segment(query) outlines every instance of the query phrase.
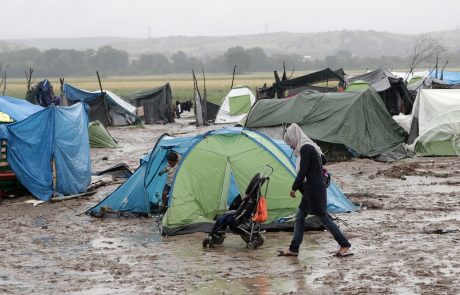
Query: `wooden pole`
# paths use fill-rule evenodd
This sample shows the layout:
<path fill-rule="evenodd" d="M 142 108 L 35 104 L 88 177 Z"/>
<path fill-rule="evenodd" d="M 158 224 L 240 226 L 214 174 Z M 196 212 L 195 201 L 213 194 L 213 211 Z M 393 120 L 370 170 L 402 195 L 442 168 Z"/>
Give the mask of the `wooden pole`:
<path fill-rule="evenodd" d="M 203 100 L 204 104 L 203 105 L 203 114 L 204 124 L 207 125 L 208 125 L 207 110 L 207 97 L 206 82 L 204 70 L 204 68 L 202 65 L 203 83 L 204 87 Z"/>
<path fill-rule="evenodd" d="M 237 65 L 234 65 L 233 73 L 232 77 L 232 81 L 231 85 L 230 90 L 233 89 L 233 86 L 235 75 Z"/>
<path fill-rule="evenodd" d="M 5 70 L 3 72 L 3 93 L 2 95 L 4 96 L 6 91 L 7 77 L 7 70 L 9 66 L 7 63 Z"/>

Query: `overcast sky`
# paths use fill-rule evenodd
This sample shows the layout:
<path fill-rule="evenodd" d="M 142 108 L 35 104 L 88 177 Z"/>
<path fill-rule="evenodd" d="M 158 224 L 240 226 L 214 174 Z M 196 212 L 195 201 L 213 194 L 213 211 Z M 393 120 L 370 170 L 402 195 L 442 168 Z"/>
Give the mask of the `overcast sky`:
<path fill-rule="evenodd" d="M 182 35 L 191 36 L 205 35 L 209 36 L 253 34 L 268 32 L 318 32 L 340 30 L 371 30 L 414 34 L 460 28 L 460 0 L 388 0 L 384 1 L 366 0 L 265 0 L 101 0 L 1 0 L 0 39 L 93 37 L 98 36 L 125 37 L 157 37 Z"/>

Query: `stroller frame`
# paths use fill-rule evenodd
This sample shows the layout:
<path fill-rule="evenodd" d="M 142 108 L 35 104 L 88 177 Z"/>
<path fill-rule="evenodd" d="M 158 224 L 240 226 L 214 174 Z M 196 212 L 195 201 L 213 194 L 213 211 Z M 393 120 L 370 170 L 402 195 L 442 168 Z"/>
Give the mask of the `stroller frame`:
<path fill-rule="evenodd" d="M 208 237 L 204 238 L 202 242 L 203 247 L 207 247 L 212 248 L 216 245 L 224 244 L 223 243 L 226 237 L 226 233 L 232 233 L 240 235 L 240 236 L 246 244 L 247 248 L 254 249 L 264 244 L 264 237 L 262 236 L 266 231 L 261 229 L 261 224 L 252 220 L 257 208 L 261 195 L 261 188 L 266 182 L 265 193 L 265 197 L 267 194 L 270 176 L 273 172 L 273 168 L 269 165 L 265 165 L 272 170 L 266 177 L 264 172 L 264 175 L 260 176 L 260 173 L 256 173 L 250 182 L 246 190 L 245 197 L 237 210 L 227 212 L 220 216 L 215 223 L 219 222 L 219 218 L 224 216 L 228 216 L 233 219 L 236 224 L 228 224 L 225 222 L 219 225 L 215 224 L 218 228 L 210 233 Z M 251 198 L 255 200 L 251 203 Z M 251 213 L 247 211 L 251 209 Z M 253 194 L 256 194 L 254 198 Z M 226 229 L 228 226 L 229 230 Z"/>

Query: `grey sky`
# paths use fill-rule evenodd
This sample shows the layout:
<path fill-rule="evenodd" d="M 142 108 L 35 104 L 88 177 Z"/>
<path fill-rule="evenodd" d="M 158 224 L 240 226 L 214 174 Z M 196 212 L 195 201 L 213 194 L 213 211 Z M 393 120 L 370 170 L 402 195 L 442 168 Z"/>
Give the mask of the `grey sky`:
<path fill-rule="evenodd" d="M 325 0 L 280 0 L 272 1 L 250 0 L 81 0 L 0 0 L 1 6 L 0 29 L 0 39 L 93 37 L 98 36 L 127 37 L 147 37 L 150 29 L 151 37 L 178 35 L 194 36 L 201 35 L 217 36 L 224 35 L 256 34 L 266 32 L 317 32 L 339 30 L 371 30 L 401 33 L 420 33 L 460 28 L 459 12 L 460 8 L 460 0 L 388 0 L 384 1 L 364 0 Z"/>

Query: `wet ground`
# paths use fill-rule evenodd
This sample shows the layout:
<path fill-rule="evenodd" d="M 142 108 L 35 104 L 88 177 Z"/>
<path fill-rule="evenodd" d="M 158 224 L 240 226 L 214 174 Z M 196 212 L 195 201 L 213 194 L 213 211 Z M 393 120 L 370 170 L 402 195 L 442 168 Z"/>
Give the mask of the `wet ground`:
<path fill-rule="evenodd" d="M 56 203 L 45 203 L 35 207 L 25 202 L 32 197 L 5 199 L 0 204 L 0 294 L 256 294 L 460 294 L 460 161 L 455 157 L 406 159 L 392 164 L 380 163 L 365 158 L 328 165 L 337 184 L 352 201 L 362 203 L 361 213 L 339 215 L 339 224 L 351 241 L 354 256 L 339 258 L 331 256 L 338 246 L 327 232 L 307 232 L 298 258 L 276 257 L 276 250 L 288 246 L 292 232 L 267 233 L 265 244 L 256 250 L 248 250 L 239 236 L 229 235 L 223 245 L 211 250 L 202 248 L 203 233 L 163 238 L 159 233 L 157 218 L 93 218 L 82 213 L 118 186 L 114 184 L 99 188 L 95 195 Z M 198 129 L 181 119 L 178 123 L 140 128 L 110 128 L 110 132 L 119 141 L 121 149 L 92 149 L 93 171 L 99 171 L 119 162 L 126 162 L 133 170 L 137 167 L 140 157 L 151 148 L 161 133 L 179 134 L 203 132 L 216 126 Z"/>

